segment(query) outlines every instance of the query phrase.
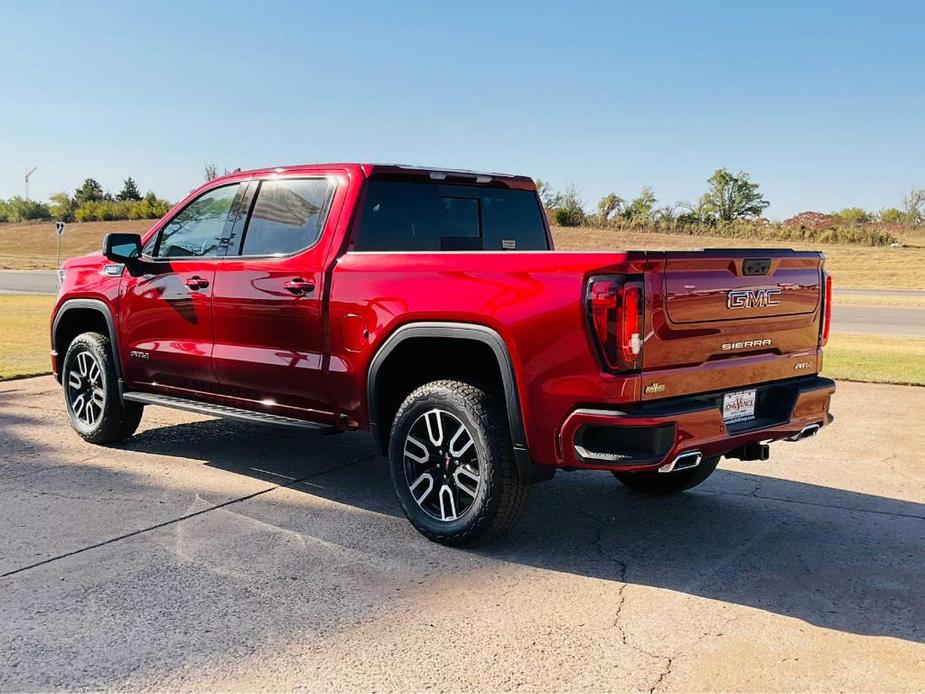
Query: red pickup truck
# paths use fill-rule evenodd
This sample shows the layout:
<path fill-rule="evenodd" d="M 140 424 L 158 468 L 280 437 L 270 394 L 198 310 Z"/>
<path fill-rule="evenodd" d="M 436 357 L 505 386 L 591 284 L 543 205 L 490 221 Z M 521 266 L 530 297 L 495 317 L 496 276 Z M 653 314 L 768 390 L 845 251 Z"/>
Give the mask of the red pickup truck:
<path fill-rule="evenodd" d="M 829 328 L 831 285 L 820 253 L 762 249 L 688 252 L 554 252 L 550 229 L 532 180 L 527 177 L 386 165 L 330 164 L 239 172 L 209 182 L 191 194 L 146 234 L 109 234 L 102 252 L 66 261 L 51 327 L 52 367 L 62 385 L 70 424 L 86 440 L 104 445 L 133 435 L 145 405 L 159 405 L 273 425 L 368 431 L 389 461 L 395 491 L 410 522 L 427 537 L 446 544 L 469 545 L 510 528 L 519 515 L 530 483 L 551 478 L 556 470 L 603 469 L 634 490 L 657 495 L 678 492 L 705 481 L 722 457 L 767 460 L 769 442 L 810 437 L 828 422 L 833 381 L 818 376 Z"/>

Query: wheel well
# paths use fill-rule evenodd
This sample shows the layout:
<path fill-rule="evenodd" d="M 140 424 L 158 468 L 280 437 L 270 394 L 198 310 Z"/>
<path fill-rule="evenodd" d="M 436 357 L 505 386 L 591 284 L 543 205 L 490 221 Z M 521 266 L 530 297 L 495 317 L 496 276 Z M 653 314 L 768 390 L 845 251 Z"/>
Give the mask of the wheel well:
<path fill-rule="evenodd" d="M 380 449 L 386 452 L 393 419 L 401 403 L 416 388 L 431 381 L 445 379 L 457 380 L 477 385 L 491 392 L 496 392 L 502 400 L 505 396 L 502 376 L 496 355 L 488 344 L 476 340 L 447 337 L 413 337 L 405 340 L 390 352 L 377 371 L 374 391 L 376 402 L 377 422 L 376 433 Z"/>
<path fill-rule="evenodd" d="M 53 347 L 62 360 L 74 338 L 85 332 L 98 332 L 112 339 L 106 317 L 98 310 L 90 308 L 73 308 L 65 311 L 60 317 L 55 325 L 53 340 Z"/>

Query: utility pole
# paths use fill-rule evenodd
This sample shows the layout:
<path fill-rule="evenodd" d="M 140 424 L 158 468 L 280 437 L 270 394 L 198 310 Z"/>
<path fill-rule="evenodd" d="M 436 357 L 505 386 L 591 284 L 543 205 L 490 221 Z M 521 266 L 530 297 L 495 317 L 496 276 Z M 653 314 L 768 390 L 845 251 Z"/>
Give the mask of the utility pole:
<path fill-rule="evenodd" d="M 25 200 L 28 201 L 29 199 L 29 180 L 31 175 L 37 170 L 37 166 L 27 169 L 24 177 L 25 183 Z"/>

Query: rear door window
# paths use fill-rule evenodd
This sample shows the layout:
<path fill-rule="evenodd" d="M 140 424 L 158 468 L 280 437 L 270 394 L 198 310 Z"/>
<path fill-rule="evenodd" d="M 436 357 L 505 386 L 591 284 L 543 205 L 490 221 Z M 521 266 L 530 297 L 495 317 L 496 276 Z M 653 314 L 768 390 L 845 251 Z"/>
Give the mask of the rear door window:
<path fill-rule="evenodd" d="M 365 201 L 354 242 L 355 251 L 548 250 L 549 246 L 542 214 L 535 193 L 531 191 L 479 186 L 455 185 L 373 180 L 367 184 Z"/>
<path fill-rule="evenodd" d="M 334 182 L 326 178 L 292 179 L 266 180 L 260 183 L 249 219 L 244 230 L 239 253 L 246 256 L 262 256 L 289 255 L 314 245 L 320 236 L 334 188 Z"/>

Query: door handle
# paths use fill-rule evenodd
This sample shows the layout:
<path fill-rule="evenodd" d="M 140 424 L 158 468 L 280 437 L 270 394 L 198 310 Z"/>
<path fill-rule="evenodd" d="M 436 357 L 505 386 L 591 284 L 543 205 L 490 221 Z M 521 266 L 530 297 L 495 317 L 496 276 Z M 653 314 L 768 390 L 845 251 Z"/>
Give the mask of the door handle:
<path fill-rule="evenodd" d="M 283 285 L 284 289 L 297 296 L 312 292 L 315 288 L 315 283 L 310 280 L 305 280 L 301 278 L 295 278 L 288 281 Z"/>
<path fill-rule="evenodd" d="M 209 286 L 209 281 L 202 278 L 198 276 L 193 276 L 185 280 L 185 285 L 192 290 L 198 290 L 206 288 Z"/>

